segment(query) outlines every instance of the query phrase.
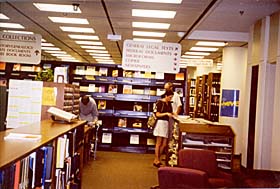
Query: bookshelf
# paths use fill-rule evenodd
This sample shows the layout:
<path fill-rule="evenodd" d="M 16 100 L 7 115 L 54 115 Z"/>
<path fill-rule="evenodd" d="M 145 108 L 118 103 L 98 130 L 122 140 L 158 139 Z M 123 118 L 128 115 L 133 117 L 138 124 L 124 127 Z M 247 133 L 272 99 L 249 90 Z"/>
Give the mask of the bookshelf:
<path fill-rule="evenodd" d="M 202 94 L 202 76 L 197 76 L 196 81 L 196 88 L 195 86 L 196 92 L 196 96 L 195 111 L 195 116 L 196 118 L 200 118 L 203 117 L 203 109 Z"/>
<path fill-rule="evenodd" d="M 208 74 L 207 91 L 207 99 L 208 97 L 207 104 L 207 119 L 211 121 L 218 122 L 219 120 L 219 110 L 220 102 L 219 104 L 220 98 L 220 87 L 221 73 L 210 73 Z"/>
<path fill-rule="evenodd" d="M 195 111 L 196 94 L 196 79 L 188 79 L 187 88 L 187 99 L 186 97 L 187 101 L 186 104 L 188 105 L 187 108 L 187 113 L 185 113 L 191 117 L 194 117 Z"/>
<path fill-rule="evenodd" d="M 188 120 L 181 122 L 179 120 L 179 149 L 186 148 L 190 148 L 207 149 L 215 151 L 218 167 L 222 169 L 231 171 L 233 166 L 234 144 L 234 139 L 235 135 L 233 131 L 230 126 L 226 125 L 217 124 L 201 119 L 196 119 L 194 120 Z"/>
<path fill-rule="evenodd" d="M 1 187 L 6 188 L 14 188 L 15 184 L 20 184 L 28 188 L 39 187 L 43 185 L 46 187 L 56 188 L 58 185 L 62 186 L 66 186 L 70 184 L 70 180 L 77 180 L 81 181 L 78 174 L 75 174 L 71 177 L 67 177 L 68 173 L 80 172 L 81 174 L 83 164 L 76 161 L 77 157 L 82 158 L 83 154 L 84 126 L 86 121 L 78 121 L 73 123 L 65 124 L 54 122 L 50 120 L 45 120 L 41 122 L 18 128 L 0 132 L 0 171 L 3 175 L 7 175 L 10 177 L 4 178 L 5 182 L 0 183 Z M 41 139 L 36 141 L 18 140 L 21 142 L 16 142 L 12 139 L 6 140 L 3 138 L 10 133 L 24 133 L 41 135 Z M 65 146 L 65 156 L 61 156 L 62 160 L 57 160 L 59 156 L 63 154 L 57 152 L 61 151 L 63 137 L 68 145 Z M 30 169 L 21 168 L 20 171 L 16 171 L 18 163 L 26 167 L 30 167 Z M 59 161 L 68 163 L 61 165 L 58 164 Z M 51 154 L 47 162 L 47 158 L 46 154 Z M 70 158 L 74 164 L 69 164 L 69 160 Z M 66 177 L 60 177 L 59 172 L 63 175 Z M 80 186 L 81 182 L 77 183 L 74 183 Z M 20 174 L 25 176 L 23 177 L 19 177 Z M 40 158 L 43 158 L 43 164 Z M 47 164 L 48 161 L 52 163 Z M 33 187 L 30 185 L 34 183 Z M 52 153 L 46 153 L 47 151 Z M 72 165 L 72 169 L 70 169 L 71 165 Z"/>
<path fill-rule="evenodd" d="M 182 104 L 184 108 L 181 114 L 186 114 L 186 88 L 187 84 L 186 73 L 186 69 L 182 68 L 178 74 L 173 74 L 149 72 L 131 71 L 122 69 L 121 65 L 105 64 L 76 63 L 71 62 L 42 61 L 40 64 L 41 68 L 48 68 L 55 69 L 55 67 L 60 67 L 67 66 L 70 84 L 64 84 L 58 83 L 58 86 L 44 84 L 44 87 L 57 88 L 59 91 L 59 97 L 56 98 L 56 107 L 61 108 L 72 113 L 76 114 L 73 107 L 77 107 L 76 100 L 76 92 L 69 92 L 65 89 L 73 87 L 69 85 L 78 86 L 78 88 L 73 88 L 77 93 L 91 95 L 99 106 L 99 119 L 102 120 L 102 128 L 100 134 L 99 144 L 101 148 L 111 150 L 122 150 L 146 152 L 153 148 L 153 142 L 154 138 L 151 130 L 148 129 L 146 123 L 149 115 L 152 110 L 153 104 L 160 96 L 164 91 L 164 84 L 168 81 L 172 82 L 176 91 L 180 92 Z M 8 80 L 11 78 L 18 79 L 35 79 L 28 76 L 22 71 L 13 71 L 14 64 L 7 64 L 5 68 L 6 73 L 3 77 Z M 127 123 L 125 127 L 118 127 L 119 120 Z M 141 107 L 141 110 L 136 111 L 136 106 Z M 74 101 L 70 99 L 70 96 L 75 97 Z M 19 75 L 16 77 L 11 75 L 13 74 Z M 48 118 L 44 114 L 43 119 Z M 31 72 L 36 75 L 37 71 Z"/>
<path fill-rule="evenodd" d="M 182 69 L 179 74 L 162 74 L 150 72 L 148 73 L 136 71 L 123 70 L 120 65 L 90 64 L 90 71 L 88 71 L 88 64 L 78 65 L 73 67 L 72 82 L 80 85 L 80 92 L 84 94 L 91 95 L 95 100 L 97 104 L 99 112 L 99 118 L 102 122 L 103 127 L 99 137 L 100 137 L 99 149 L 118 151 L 143 152 L 147 152 L 151 149 L 153 149 L 153 142 L 154 138 L 151 130 L 149 130 L 146 124 L 154 103 L 159 99 L 166 81 L 170 81 L 173 82 L 175 90 L 180 90 L 182 103 L 185 104 L 185 69 Z M 101 73 L 100 75 L 100 70 L 106 70 Z"/>

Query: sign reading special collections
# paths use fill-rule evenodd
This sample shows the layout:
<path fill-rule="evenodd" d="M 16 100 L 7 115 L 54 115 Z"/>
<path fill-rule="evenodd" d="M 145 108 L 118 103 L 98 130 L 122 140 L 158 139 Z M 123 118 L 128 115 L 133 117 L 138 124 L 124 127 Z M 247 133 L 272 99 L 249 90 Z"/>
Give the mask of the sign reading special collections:
<path fill-rule="evenodd" d="M 147 42 L 142 41 L 124 40 L 123 52 L 122 65 L 123 69 L 128 70 L 144 71 L 151 72 L 177 73 L 178 73 L 180 68 L 179 65 L 181 54 L 181 45 L 177 43 L 169 43 Z"/>
<path fill-rule="evenodd" d="M 14 33 L 0 32 L 0 61 L 5 62 L 32 64 L 39 64 L 41 60 L 41 35 L 37 34 L 22 34 Z"/>

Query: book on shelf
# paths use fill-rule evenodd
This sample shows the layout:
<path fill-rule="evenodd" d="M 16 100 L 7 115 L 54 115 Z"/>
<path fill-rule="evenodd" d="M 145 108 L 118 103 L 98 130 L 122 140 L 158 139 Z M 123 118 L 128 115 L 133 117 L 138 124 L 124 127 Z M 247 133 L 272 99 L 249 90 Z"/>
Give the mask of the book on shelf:
<path fill-rule="evenodd" d="M 132 94 L 132 85 L 123 85 L 123 94 Z"/>
<path fill-rule="evenodd" d="M 133 71 L 131 71 L 123 70 L 123 77 L 133 77 Z"/>
<path fill-rule="evenodd" d="M 142 112 L 143 107 L 141 106 L 143 105 L 135 104 L 134 103 L 133 110 L 133 111 Z"/>
<path fill-rule="evenodd" d="M 59 120 L 70 122 L 75 121 L 78 117 L 77 115 L 70 113 L 55 107 L 51 107 L 46 111 L 49 113 L 53 116 L 54 116 L 54 120 L 56 116 L 57 118 L 61 119 Z"/>
<path fill-rule="evenodd" d="M 95 75 L 95 67 L 93 66 L 87 66 L 86 69 L 86 75 Z"/>
<path fill-rule="evenodd" d="M 112 70 L 112 77 L 118 77 L 118 70 Z"/>
<path fill-rule="evenodd" d="M 21 69 L 21 64 L 14 64 L 13 67 L 13 71 L 20 71 Z"/>
<path fill-rule="evenodd" d="M 118 121 L 118 127 L 127 127 L 127 118 L 119 118 Z"/>
<path fill-rule="evenodd" d="M 5 70 L 6 67 L 6 63 L 4 62 L 0 62 L 0 70 Z"/>
<path fill-rule="evenodd" d="M 88 92 L 95 92 L 96 91 L 95 86 L 95 84 L 89 84 L 88 88 Z"/>
<path fill-rule="evenodd" d="M 99 88 L 98 92 L 103 93 L 105 93 L 105 87 L 106 86 L 103 85 L 99 86 Z"/>
<path fill-rule="evenodd" d="M 137 119 L 132 123 L 132 127 L 139 128 L 143 127 L 142 126 L 142 124 L 141 120 Z"/>
<path fill-rule="evenodd" d="M 80 75 L 84 75 L 85 73 L 85 66 L 76 66 L 75 73 L 75 74 Z"/>
<path fill-rule="evenodd" d="M 145 87 L 144 89 L 144 93 L 142 94 L 146 95 L 150 95 L 150 91 L 151 91 L 150 87 Z"/>
<path fill-rule="evenodd" d="M 98 100 L 98 109 L 106 109 L 106 100 Z"/>
<path fill-rule="evenodd" d="M 108 93 L 117 93 L 117 85 L 113 84 L 110 84 L 108 87 Z"/>
<path fill-rule="evenodd" d="M 133 77 L 137 78 L 141 78 L 142 76 L 141 71 L 134 71 L 133 76 Z"/>
<path fill-rule="evenodd" d="M 103 132 L 102 134 L 102 138 L 101 142 L 107 144 L 113 143 L 112 142 L 112 133 L 107 133 Z"/>
<path fill-rule="evenodd" d="M 108 74 L 108 68 L 102 67 L 100 67 L 99 70 L 99 76 L 107 76 Z"/>
<path fill-rule="evenodd" d="M 140 138 L 139 135 L 135 134 L 131 134 L 130 137 L 130 144 L 139 144 L 140 139 L 139 141 Z"/>

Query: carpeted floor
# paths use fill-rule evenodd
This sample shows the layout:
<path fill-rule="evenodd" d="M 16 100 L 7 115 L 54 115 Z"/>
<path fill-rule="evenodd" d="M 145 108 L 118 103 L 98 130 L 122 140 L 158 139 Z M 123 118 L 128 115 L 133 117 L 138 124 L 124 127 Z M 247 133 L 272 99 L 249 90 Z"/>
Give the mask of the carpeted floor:
<path fill-rule="evenodd" d="M 97 151 L 97 160 L 91 160 L 85 165 L 83 169 L 82 182 L 82 189 L 150 189 L 151 186 L 155 186 L 158 182 L 157 177 L 157 169 L 152 165 L 154 156 L 153 154 L 125 153 L 127 152 L 117 152 Z M 280 174 L 277 174 L 270 171 L 244 171 L 240 169 L 240 163 L 235 164 L 233 174 L 232 172 L 235 188 L 280 188 Z"/>
<path fill-rule="evenodd" d="M 122 153 L 123 152 L 112 152 L 98 151 L 96 161 L 92 160 L 85 166 L 83 170 L 82 181 L 82 189 L 148 189 L 152 186 L 157 185 L 157 168 L 152 166 L 154 155 L 152 154 Z"/>

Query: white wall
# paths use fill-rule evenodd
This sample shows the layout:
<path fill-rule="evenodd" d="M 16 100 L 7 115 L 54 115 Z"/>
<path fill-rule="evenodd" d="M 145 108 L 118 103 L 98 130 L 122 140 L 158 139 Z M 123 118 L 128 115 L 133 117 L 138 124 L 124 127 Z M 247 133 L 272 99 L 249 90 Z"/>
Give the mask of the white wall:
<path fill-rule="evenodd" d="M 221 89 L 228 89 L 239 90 L 239 110 L 237 118 L 221 116 L 219 118 L 219 122 L 226 124 L 231 126 L 235 134 L 235 147 L 234 154 L 241 154 L 242 144 L 242 133 L 244 114 L 243 112 L 245 104 L 244 105 L 245 89 L 246 74 L 247 58 L 247 48 L 237 47 L 225 47 L 223 51 L 223 64 L 221 82 Z"/>

